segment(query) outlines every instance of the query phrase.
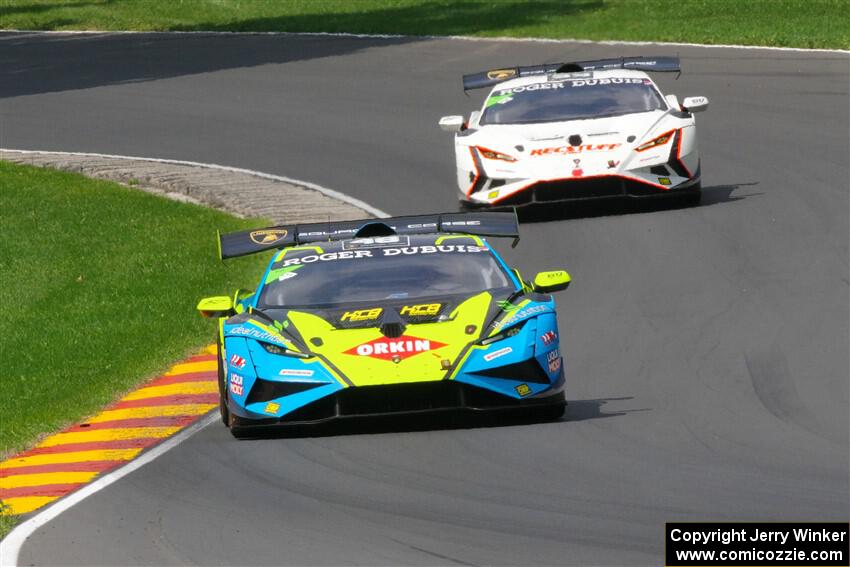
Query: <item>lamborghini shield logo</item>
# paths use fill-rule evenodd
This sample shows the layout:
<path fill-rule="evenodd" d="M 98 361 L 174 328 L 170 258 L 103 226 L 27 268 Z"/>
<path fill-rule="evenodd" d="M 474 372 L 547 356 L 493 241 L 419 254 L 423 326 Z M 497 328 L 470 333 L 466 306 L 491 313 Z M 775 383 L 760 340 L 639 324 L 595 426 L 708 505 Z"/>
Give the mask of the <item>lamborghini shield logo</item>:
<path fill-rule="evenodd" d="M 284 229 L 265 229 L 263 230 L 258 230 L 250 232 L 249 237 L 255 244 L 264 245 L 273 244 L 287 237 L 288 231 Z"/>
<path fill-rule="evenodd" d="M 488 79 L 495 80 L 503 80 L 512 77 L 516 76 L 517 72 L 516 69 L 500 69 L 496 70 L 492 70 L 487 72 Z"/>

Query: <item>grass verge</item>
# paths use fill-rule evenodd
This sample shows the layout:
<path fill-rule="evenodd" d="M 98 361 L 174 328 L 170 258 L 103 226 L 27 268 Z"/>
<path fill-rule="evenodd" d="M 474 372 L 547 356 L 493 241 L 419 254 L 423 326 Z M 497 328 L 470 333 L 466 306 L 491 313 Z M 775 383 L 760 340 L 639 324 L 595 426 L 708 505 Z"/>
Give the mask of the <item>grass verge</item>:
<path fill-rule="evenodd" d="M 0 28 L 38 30 L 86 29 L 93 30 L 166 30 L 344 32 L 376 34 L 499 36 L 683 42 L 848 49 L 850 45 L 850 0 L 623 0 L 352 0 L 6 0 L 0 11 Z"/>
<path fill-rule="evenodd" d="M 79 175 L 0 162 L 0 304 L 5 306 L 0 324 L 5 369 L 0 384 L 0 457 L 5 457 L 37 441 L 39 437 L 83 418 L 215 338 L 215 325 L 199 317 L 193 309 L 201 296 L 228 292 L 239 286 L 251 289 L 260 272 L 263 259 L 255 256 L 218 263 L 214 229 L 229 231 L 255 226 L 261 221 L 242 220 L 204 207 L 181 203 L 108 182 L 91 180 Z M 0 538 L 10 529 L 15 520 L 0 516 Z"/>

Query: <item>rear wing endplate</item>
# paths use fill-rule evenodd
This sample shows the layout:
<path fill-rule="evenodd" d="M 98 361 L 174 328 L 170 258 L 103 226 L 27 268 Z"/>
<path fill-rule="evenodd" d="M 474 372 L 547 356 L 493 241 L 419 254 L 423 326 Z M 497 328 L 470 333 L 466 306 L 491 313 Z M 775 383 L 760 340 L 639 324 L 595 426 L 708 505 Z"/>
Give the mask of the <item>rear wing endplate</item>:
<path fill-rule="evenodd" d="M 681 72 L 679 57 L 659 56 L 661 57 L 626 57 L 563 63 L 552 63 L 540 65 L 511 67 L 490 70 L 463 76 L 463 85 L 464 91 L 492 86 L 514 78 L 555 73 L 564 73 L 599 70 L 618 69 L 628 69 L 649 72 Z"/>
<path fill-rule="evenodd" d="M 338 240 L 370 236 L 382 236 L 394 234 L 419 234 L 454 233 L 490 237 L 514 237 L 514 247 L 519 239 L 519 230 L 516 212 L 503 212 L 442 213 L 437 214 L 290 225 L 283 225 L 218 235 L 220 259 L 225 259 L 307 243 Z"/>

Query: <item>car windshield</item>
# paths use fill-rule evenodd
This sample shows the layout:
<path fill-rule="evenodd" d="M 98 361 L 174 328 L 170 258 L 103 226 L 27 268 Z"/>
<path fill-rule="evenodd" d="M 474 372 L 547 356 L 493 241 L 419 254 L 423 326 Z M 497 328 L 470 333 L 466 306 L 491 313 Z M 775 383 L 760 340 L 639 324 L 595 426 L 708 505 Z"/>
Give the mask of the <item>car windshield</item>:
<path fill-rule="evenodd" d="M 347 242 L 336 251 L 308 253 L 281 260 L 275 264 L 267 277 L 259 302 L 260 308 L 327 307 L 342 304 L 397 299 L 409 299 L 460 294 L 471 294 L 486 290 L 512 289 L 512 284 L 499 264 L 487 248 L 474 245 L 448 243 L 441 245 L 358 247 L 355 240 Z"/>
<path fill-rule="evenodd" d="M 505 89 L 494 89 L 486 101 L 480 124 L 520 124 L 574 120 L 645 112 L 666 108 L 663 99 L 648 79 L 634 78 L 606 78 L 602 79 L 574 79 L 555 82 L 537 83 Z"/>

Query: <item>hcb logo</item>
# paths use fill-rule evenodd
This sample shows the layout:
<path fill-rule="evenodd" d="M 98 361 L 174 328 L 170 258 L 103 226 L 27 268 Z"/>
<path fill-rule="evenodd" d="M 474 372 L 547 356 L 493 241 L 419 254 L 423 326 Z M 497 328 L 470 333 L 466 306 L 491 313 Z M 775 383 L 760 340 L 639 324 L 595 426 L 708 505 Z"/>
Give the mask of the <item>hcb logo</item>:
<path fill-rule="evenodd" d="M 434 316 L 438 314 L 442 305 L 439 303 L 435 303 L 431 304 L 421 304 L 401 307 L 400 315 L 407 315 L 412 317 L 429 316 Z"/>
<path fill-rule="evenodd" d="M 371 309 L 368 309 L 352 311 L 347 311 L 340 317 L 340 321 L 345 322 L 355 322 L 373 320 L 378 318 L 382 312 L 382 308 L 375 308 Z"/>

